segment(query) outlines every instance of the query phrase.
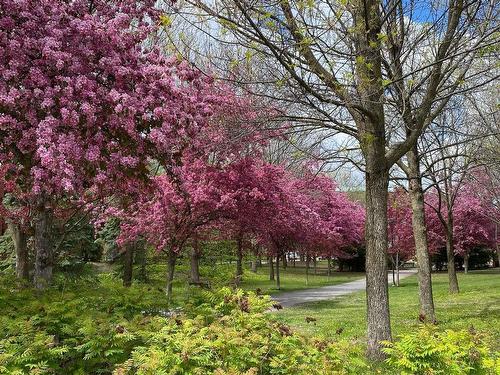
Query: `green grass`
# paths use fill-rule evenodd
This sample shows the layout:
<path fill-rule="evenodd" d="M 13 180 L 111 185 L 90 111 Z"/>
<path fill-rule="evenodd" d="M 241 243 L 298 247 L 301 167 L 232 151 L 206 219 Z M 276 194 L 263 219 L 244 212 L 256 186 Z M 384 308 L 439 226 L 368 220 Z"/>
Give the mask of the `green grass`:
<path fill-rule="evenodd" d="M 500 344 L 500 269 L 471 272 L 467 275 L 459 274 L 460 295 L 450 295 L 448 291 L 448 284 L 447 273 L 433 274 L 433 284 L 437 318 L 439 326 L 444 329 L 460 329 L 473 327 L 480 330 L 490 332 Z M 331 300 L 304 304 L 285 309 L 276 314 L 276 318 L 290 325 L 297 330 L 305 334 L 326 337 L 334 336 L 363 339 L 365 337 L 366 319 L 365 292 L 359 292 L 351 295 Z M 401 280 L 401 287 L 390 287 L 390 300 L 391 322 L 394 336 L 407 333 L 414 330 L 419 324 L 418 319 L 418 300 L 417 279 L 415 275 Z M 316 318 L 316 322 L 307 324 L 304 317 Z"/>
<path fill-rule="evenodd" d="M 276 281 L 269 281 L 269 270 L 266 264 L 258 268 L 256 273 L 252 272 L 245 263 L 244 275 L 239 286 L 243 290 L 255 291 L 259 289 L 262 294 L 270 294 L 274 295 L 279 293 L 338 284 L 364 278 L 364 273 L 356 272 L 332 272 L 331 277 L 327 275 L 326 263 L 318 262 L 316 275 L 311 264 L 309 278 L 305 274 L 305 266 L 297 261 L 296 267 L 289 265 L 286 269 L 280 268 L 281 290 L 276 289 Z M 236 267 L 235 263 L 215 263 L 211 264 L 201 263 L 200 268 L 201 279 L 209 282 L 213 289 L 229 284 L 234 285 L 234 279 Z M 176 267 L 173 290 L 174 304 L 182 305 L 194 287 L 188 287 L 189 275 L 189 266 L 186 261 L 181 261 Z M 165 288 L 166 266 L 162 263 L 148 266 L 149 283 L 157 288 Z"/>
<path fill-rule="evenodd" d="M 246 271 L 240 287 L 246 290 L 256 290 L 258 287 L 263 293 L 275 295 L 284 292 L 314 288 L 330 285 L 334 285 L 360 279 L 364 277 L 364 273 L 342 272 L 332 272 L 330 277 L 327 276 L 326 269 L 318 269 L 316 276 L 311 268 L 310 273 L 307 281 L 304 268 L 289 266 L 285 269 L 280 269 L 280 281 L 281 287 L 279 291 L 276 287 L 276 281 L 269 281 L 269 270 L 267 265 L 258 269 L 257 273 Z"/>

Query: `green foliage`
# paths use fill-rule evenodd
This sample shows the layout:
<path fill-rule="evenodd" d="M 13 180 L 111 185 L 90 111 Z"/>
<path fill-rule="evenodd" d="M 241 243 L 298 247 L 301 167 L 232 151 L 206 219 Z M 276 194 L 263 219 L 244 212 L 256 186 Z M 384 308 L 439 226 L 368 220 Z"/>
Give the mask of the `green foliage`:
<path fill-rule="evenodd" d="M 0 360 L 0 374 L 82 374 L 111 373 L 115 364 L 126 360 L 135 346 L 142 344 L 140 330 L 149 329 L 150 312 L 156 313 L 166 308 L 163 293 L 140 285 L 127 289 L 121 286 L 121 281 L 106 274 L 86 279 L 58 279 L 56 286 L 40 296 L 36 291 L 28 289 L 16 289 L 16 280 L 5 277 L 0 280 Z"/>
<path fill-rule="evenodd" d="M 115 374 L 136 374 L 141 375 L 160 374 L 326 374 L 362 373 L 369 367 L 363 359 L 363 350 L 358 346 L 350 345 L 346 342 L 320 341 L 309 339 L 292 332 L 290 328 L 271 319 L 264 311 L 270 307 L 269 298 L 241 291 L 232 292 L 229 288 L 224 288 L 214 293 L 205 293 L 206 302 L 190 311 L 191 318 L 180 316 L 173 320 L 159 318 L 155 321 L 162 326 L 159 330 L 154 330 L 145 340 L 149 345 L 135 348 L 130 359 L 126 361 L 115 370 Z"/>
<path fill-rule="evenodd" d="M 269 297 L 226 287 L 213 291 L 192 288 L 188 290 L 189 298 L 182 301 L 182 309 L 169 310 L 162 290 L 152 284 L 138 284 L 126 289 L 121 284 L 121 280 L 109 274 L 94 276 L 76 277 L 57 277 L 54 286 L 43 293 L 20 287 L 13 276 L 0 276 L 0 374 L 216 374 L 220 375 L 295 374 L 299 375 L 340 374 L 376 374 L 378 368 L 364 360 L 364 345 L 359 341 L 331 330 L 327 337 L 321 339 L 299 333 L 287 325 L 277 320 L 278 315 L 267 312 L 271 303 Z M 481 334 L 465 330 L 443 332 L 431 327 L 407 335 L 386 347 L 389 358 L 382 373 L 395 374 L 494 374 L 500 363 L 498 353 L 493 353 L 494 335 L 489 339 Z M 327 318 L 337 324 L 336 319 Z"/>
<path fill-rule="evenodd" d="M 417 332 L 401 336 L 398 341 L 385 343 L 384 352 L 389 355 L 387 362 L 392 367 L 399 370 L 401 374 L 441 374 L 446 375 L 479 374 L 500 374 L 500 353 L 494 353 L 487 343 L 483 335 L 479 334 L 472 329 L 455 331 L 447 330 L 439 333 L 434 326 L 425 326 Z"/>

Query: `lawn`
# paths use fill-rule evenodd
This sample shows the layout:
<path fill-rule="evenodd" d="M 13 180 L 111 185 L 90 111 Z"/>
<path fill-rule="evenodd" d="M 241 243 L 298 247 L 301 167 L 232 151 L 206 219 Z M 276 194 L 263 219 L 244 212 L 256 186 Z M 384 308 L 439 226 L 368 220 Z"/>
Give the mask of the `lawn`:
<path fill-rule="evenodd" d="M 474 328 L 483 331 L 489 331 L 500 344 L 500 269 L 495 270 L 475 271 L 468 274 L 459 274 L 460 294 L 451 296 L 448 292 L 448 286 L 447 273 L 433 274 L 433 281 L 434 293 L 438 323 L 441 328 L 448 329 Z M 290 325 L 297 330 L 305 334 L 326 337 L 334 335 L 345 338 L 365 338 L 366 320 L 365 292 L 361 292 L 333 300 L 303 304 L 283 310 L 276 314 L 276 318 Z M 418 303 L 417 276 L 412 276 L 401 280 L 401 287 L 390 287 L 390 306 L 392 327 L 394 336 L 407 333 L 414 330 L 419 324 L 418 319 Z M 310 317 L 317 320 L 311 323 L 306 323 L 305 317 Z"/>
<path fill-rule="evenodd" d="M 275 295 L 284 292 L 339 284 L 359 279 L 366 277 L 362 272 L 332 272 L 331 276 L 327 276 L 326 262 L 318 262 L 316 274 L 311 264 L 309 276 L 306 277 L 304 264 L 297 262 L 295 267 L 291 264 L 285 269 L 280 267 L 281 290 L 276 289 L 276 282 L 269 280 L 269 268 L 265 264 L 257 269 L 256 273 L 250 271 L 248 262 L 246 261 L 243 278 L 238 288 L 253 291 L 260 289 L 260 293 Z M 229 284 L 235 286 L 234 278 L 236 267 L 234 263 L 202 263 L 200 269 L 201 278 L 209 283 L 213 289 Z M 173 295 L 175 304 L 181 305 L 192 289 L 188 287 L 189 275 L 189 265 L 185 259 L 176 266 Z M 165 284 L 166 266 L 162 264 L 148 266 L 149 283 L 158 288 L 163 288 Z"/>
<path fill-rule="evenodd" d="M 305 268 L 298 266 L 297 267 L 289 266 L 285 269 L 280 269 L 280 276 L 281 290 L 276 289 L 276 282 L 269 280 L 269 270 L 267 266 L 258 268 L 257 273 L 249 271 L 245 272 L 241 287 L 246 290 L 256 290 L 258 287 L 263 293 L 275 295 L 284 292 L 320 287 L 330 285 L 334 285 L 360 279 L 365 277 L 364 273 L 350 272 L 333 272 L 329 278 L 325 269 L 318 267 L 317 274 L 311 269 L 307 280 L 305 273 Z"/>

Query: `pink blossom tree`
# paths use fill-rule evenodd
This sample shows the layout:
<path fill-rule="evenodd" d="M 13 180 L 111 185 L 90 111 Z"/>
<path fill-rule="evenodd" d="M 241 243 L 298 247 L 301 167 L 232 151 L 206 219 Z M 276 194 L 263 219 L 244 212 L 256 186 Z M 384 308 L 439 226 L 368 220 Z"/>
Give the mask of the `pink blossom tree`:
<path fill-rule="evenodd" d="M 34 226 L 36 258 L 35 265 L 35 285 L 41 289 L 52 279 L 53 247 L 50 231 L 56 202 L 61 199 L 80 199 L 86 195 L 127 189 L 130 181 L 148 180 L 150 158 L 162 160 L 163 169 L 172 174 L 184 144 L 189 143 L 192 150 L 196 150 L 204 136 L 217 139 L 219 133 L 202 131 L 213 116 L 214 107 L 228 101 L 225 89 L 214 89 L 213 80 L 175 58 L 164 57 L 158 49 L 145 47 L 145 38 L 151 38 L 159 14 L 153 7 L 154 1 L 125 0 L 109 2 L 78 0 L 69 2 L 44 0 L 36 2 L 1 0 L 0 5 L 0 146 L 0 164 L 9 166 L 9 172 L 1 175 L 3 190 L 11 195 L 19 209 L 6 212 L 8 217 L 19 224 L 19 212 L 25 213 Z M 200 132 L 203 136 L 192 137 Z"/>

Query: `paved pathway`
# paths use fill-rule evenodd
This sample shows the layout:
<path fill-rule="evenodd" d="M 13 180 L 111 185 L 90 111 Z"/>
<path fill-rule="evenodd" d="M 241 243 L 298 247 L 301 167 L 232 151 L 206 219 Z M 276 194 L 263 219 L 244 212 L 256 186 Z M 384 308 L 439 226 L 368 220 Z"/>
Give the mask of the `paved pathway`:
<path fill-rule="evenodd" d="M 364 290 L 366 285 L 366 279 L 364 278 L 354 281 L 335 285 L 303 290 L 287 292 L 274 296 L 272 296 L 272 299 L 280 303 L 284 307 L 292 306 L 303 303 L 327 300 L 346 295 L 359 291 Z M 410 276 L 416 273 L 416 270 L 400 270 L 400 279 Z M 392 283 L 392 273 L 388 273 L 388 279 L 391 286 Z"/>

